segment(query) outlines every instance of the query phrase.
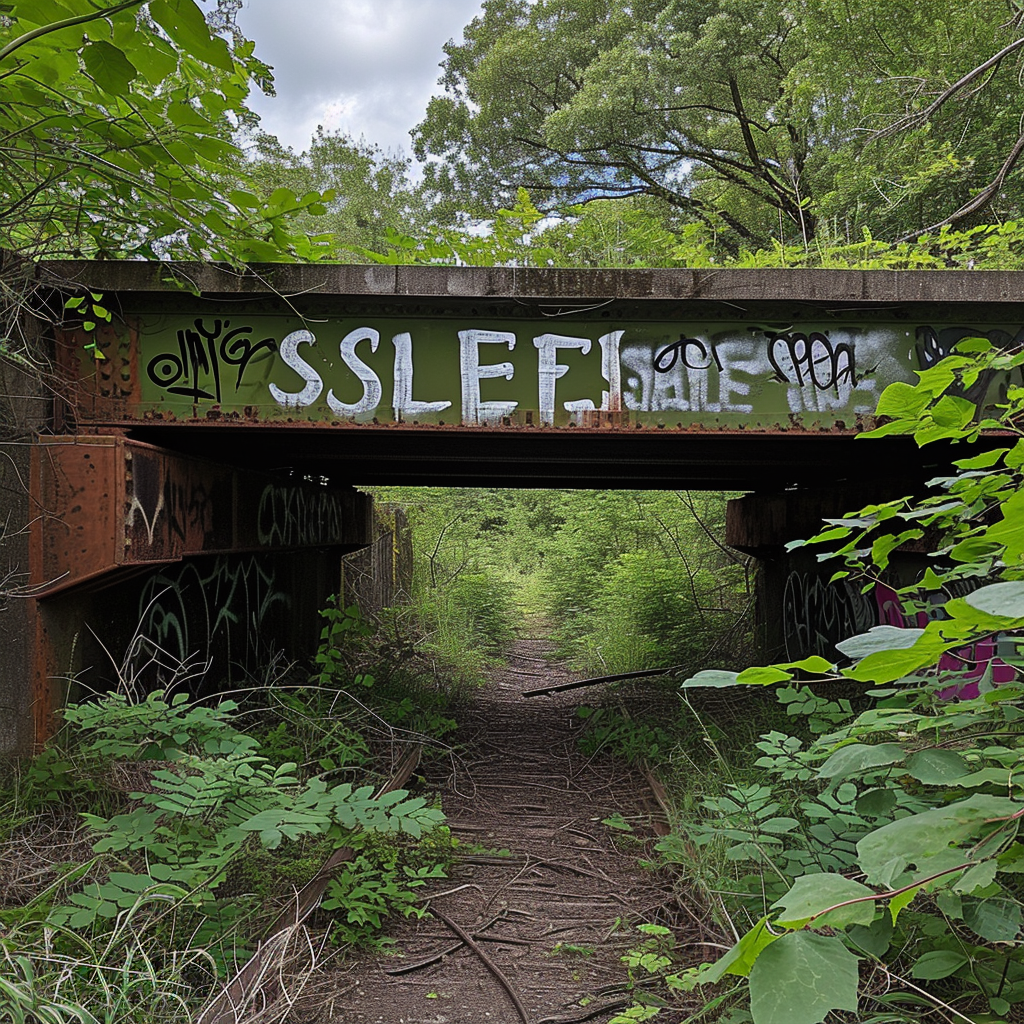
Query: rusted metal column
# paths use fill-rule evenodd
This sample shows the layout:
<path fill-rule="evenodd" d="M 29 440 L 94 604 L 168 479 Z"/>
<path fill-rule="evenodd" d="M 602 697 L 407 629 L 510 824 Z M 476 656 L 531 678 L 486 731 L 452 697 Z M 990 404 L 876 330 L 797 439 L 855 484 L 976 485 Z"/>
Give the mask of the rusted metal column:
<path fill-rule="evenodd" d="M 55 713 L 65 698 L 68 680 L 86 665 L 84 651 L 92 658 L 112 636 L 123 642 L 136 626 L 157 631 L 152 641 L 179 657 L 211 658 L 210 643 L 230 636 L 234 624 L 241 624 L 246 644 L 275 622 L 274 635 L 282 636 L 281 618 L 303 620 L 284 630 L 289 636 L 315 637 L 318 602 L 338 586 L 341 553 L 369 543 L 372 499 L 350 488 L 330 488 L 213 463 L 116 436 L 41 437 L 31 448 L 31 496 L 37 510 L 31 525 L 31 593 L 25 637 L 33 653 L 31 697 L 35 740 L 39 743 L 52 733 Z M 256 651 L 238 651 L 236 639 L 230 662 L 257 663 Z"/>
<path fill-rule="evenodd" d="M 821 489 L 798 488 L 772 493 L 752 493 L 727 502 L 726 543 L 758 559 L 755 612 L 762 661 L 794 660 L 814 654 L 834 657 L 833 643 L 873 625 L 871 600 L 860 593 L 859 587 L 842 583 L 828 584 L 833 572 L 841 566 L 820 565 L 813 554 L 801 549 L 787 553 L 786 543 L 815 535 L 823 525 L 823 519 L 839 518 L 868 504 L 892 500 L 914 490 L 920 483 L 911 472 L 902 481 L 889 478 L 840 483 Z"/>

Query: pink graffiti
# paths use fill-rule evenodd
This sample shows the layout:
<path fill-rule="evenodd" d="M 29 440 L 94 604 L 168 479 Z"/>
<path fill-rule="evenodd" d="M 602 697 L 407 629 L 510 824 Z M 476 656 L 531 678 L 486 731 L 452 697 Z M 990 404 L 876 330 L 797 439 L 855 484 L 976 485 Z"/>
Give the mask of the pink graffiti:
<path fill-rule="evenodd" d="M 969 699 L 979 695 L 978 681 L 991 665 L 993 682 L 997 684 L 1012 681 L 1015 677 L 1014 668 L 996 657 L 997 641 L 991 638 L 943 655 L 938 664 L 939 671 L 958 672 L 967 681 L 940 692 L 940 697 Z M 930 620 L 937 618 L 941 606 L 937 606 L 932 613 L 922 611 L 909 615 L 904 611 L 902 601 L 894 591 L 884 584 L 876 584 L 874 594 L 878 610 L 879 624 L 903 628 L 924 628 Z"/>

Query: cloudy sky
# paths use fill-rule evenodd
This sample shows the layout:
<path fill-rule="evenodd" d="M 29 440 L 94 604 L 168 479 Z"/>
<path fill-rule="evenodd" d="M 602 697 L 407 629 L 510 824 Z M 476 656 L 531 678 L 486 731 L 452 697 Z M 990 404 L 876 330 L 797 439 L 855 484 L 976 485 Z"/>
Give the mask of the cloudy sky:
<path fill-rule="evenodd" d="M 463 27 L 480 11 L 480 0 L 246 0 L 237 21 L 247 36 L 256 41 L 256 55 L 274 68 L 276 98 L 252 95 L 249 105 L 261 115 L 264 128 L 298 151 L 306 148 L 317 125 L 339 130 L 411 156 L 409 130 L 421 120 L 430 94 L 441 91 L 437 85 L 443 46 L 451 37 L 461 41 Z"/>

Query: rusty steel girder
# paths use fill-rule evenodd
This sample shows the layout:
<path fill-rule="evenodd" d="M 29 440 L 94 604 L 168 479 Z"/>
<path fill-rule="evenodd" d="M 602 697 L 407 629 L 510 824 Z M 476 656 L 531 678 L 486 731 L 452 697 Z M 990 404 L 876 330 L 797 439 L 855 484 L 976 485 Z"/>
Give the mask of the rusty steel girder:
<path fill-rule="evenodd" d="M 48 596 L 119 569 L 173 562 L 189 556 L 303 548 L 354 547 L 370 543 L 370 501 L 352 489 L 327 488 L 222 465 L 115 436 L 43 437 L 33 451 L 33 495 L 38 512 L 33 525 L 33 554 L 30 581 L 36 596 Z"/>

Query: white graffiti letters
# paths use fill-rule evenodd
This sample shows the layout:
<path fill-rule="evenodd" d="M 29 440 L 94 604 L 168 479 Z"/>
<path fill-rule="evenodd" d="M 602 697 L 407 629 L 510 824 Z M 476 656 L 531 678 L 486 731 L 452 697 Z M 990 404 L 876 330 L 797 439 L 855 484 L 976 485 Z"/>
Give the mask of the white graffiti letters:
<path fill-rule="evenodd" d="M 393 332 L 394 366 L 384 369 L 387 347 L 378 355 L 381 332 L 367 325 L 347 331 L 339 344 L 340 364 L 336 364 L 309 330 L 291 331 L 277 345 L 278 358 L 303 383 L 288 390 L 269 382 L 270 397 L 283 409 L 302 409 L 323 401 L 336 416 L 359 421 L 436 421 L 437 416 L 456 405 L 454 421 L 469 425 L 496 425 L 514 418 L 516 423 L 546 426 L 600 422 L 586 413 L 688 414 L 757 417 L 753 425 L 786 422 L 793 416 L 827 420 L 873 412 L 883 386 L 895 380 L 911 381 L 925 357 L 915 353 L 912 329 L 903 324 L 770 326 L 717 322 L 709 325 L 642 324 L 597 335 L 604 389 L 599 387 L 592 362 L 596 330 L 589 331 L 586 323 L 574 325 L 575 333 L 551 333 L 528 323 L 533 344 L 517 348 L 517 332 L 482 327 L 462 329 L 432 324 L 428 350 L 421 355 L 434 401 L 414 399 L 414 329 Z M 393 371 L 392 409 L 381 414 L 382 382 Z M 152 360 L 156 384 L 162 380 L 164 356 Z M 917 327 L 917 335 L 937 336 L 932 327 Z M 578 353 L 562 364 L 558 356 L 567 350 Z M 337 394 L 359 398 L 345 402 Z"/>
<path fill-rule="evenodd" d="M 400 420 L 405 416 L 443 411 L 451 406 L 452 401 L 441 401 L 431 402 L 417 401 L 412 398 L 413 386 L 413 370 L 412 339 L 410 333 L 406 332 L 397 335 L 392 339 L 395 350 L 393 407 L 396 418 Z"/>
<path fill-rule="evenodd" d="M 569 337 L 550 333 L 539 336 L 533 340 L 539 354 L 538 376 L 539 380 L 539 409 L 541 424 L 546 425 L 554 424 L 555 388 L 555 381 L 563 376 L 570 370 L 567 365 L 557 363 L 557 349 L 578 349 L 585 355 L 589 353 L 591 346 L 591 340 L 584 338 Z"/>
<path fill-rule="evenodd" d="M 346 335 L 340 346 L 341 356 L 346 364 L 363 383 L 363 397 L 354 404 L 343 403 L 336 398 L 332 389 L 328 392 L 327 403 L 338 416 L 365 414 L 371 414 L 379 405 L 382 393 L 381 382 L 374 370 L 364 363 L 355 353 L 356 344 L 363 340 L 369 340 L 372 353 L 376 352 L 379 342 L 379 332 L 371 328 L 359 328 Z"/>
<path fill-rule="evenodd" d="M 480 401 L 480 380 L 501 377 L 511 381 L 514 374 L 514 366 L 509 362 L 481 366 L 479 359 L 479 344 L 506 344 L 509 351 L 514 351 L 516 343 L 515 334 L 508 332 L 477 330 L 459 331 L 461 364 L 462 396 L 462 422 L 469 424 L 493 423 L 510 415 L 519 402 Z"/>
<path fill-rule="evenodd" d="M 273 383 L 268 384 L 273 399 L 285 408 L 297 408 L 311 405 L 318 399 L 323 389 L 323 382 L 318 373 L 297 352 L 299 344 L 306 344 L 312 347 L 316 344 L 315 336 L 307 330 L 298 330 L 288 334 L 280 343 L 280 355 L 285 364 L 299 374 L 305 382 L 305 386 L 300 392 L 294 393 L 284 392 Z"/>

